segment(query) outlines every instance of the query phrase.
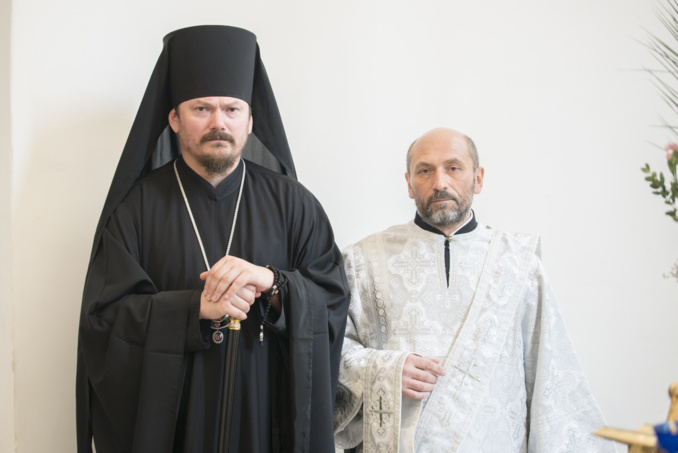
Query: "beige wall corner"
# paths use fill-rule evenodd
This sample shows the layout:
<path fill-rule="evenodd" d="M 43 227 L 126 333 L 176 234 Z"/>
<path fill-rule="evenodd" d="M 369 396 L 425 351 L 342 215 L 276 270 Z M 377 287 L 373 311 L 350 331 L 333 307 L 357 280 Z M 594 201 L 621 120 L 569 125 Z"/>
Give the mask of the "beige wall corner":
<path fill-rule="evenodd" d="M 11 205 L 11 168 L 12 162 L 10 108 L 10 70 L 11 0 L 0 0 L 0 61 L 0 130 L 0 318 L 0 452 L 15 452 L 13 363 L 13 326 L 11 286 Z"/>

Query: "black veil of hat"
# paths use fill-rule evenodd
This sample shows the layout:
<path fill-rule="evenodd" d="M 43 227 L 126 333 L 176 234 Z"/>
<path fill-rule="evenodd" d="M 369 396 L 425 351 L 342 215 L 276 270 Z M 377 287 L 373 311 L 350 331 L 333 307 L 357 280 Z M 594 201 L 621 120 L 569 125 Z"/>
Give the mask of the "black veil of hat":
<path fill-rule="evenodd" d="M 246 101 L 251 106 L 253 118 L 253 128 L 242 156 L 258 164 L 296 179 L 296 172 L 279 111 L 260 53 L 255 34 L 237 27 L 209 25 L 180 29 L 165 36 L 163 49 L 152 74 L 123 151 L 112 181 L 96 231 L 90 261 L 97 251 L 103 228 L 116 208 L 139 178 L 175 159 L 180 155 L 178 140 L 168 124 L 168 116 L 171 110 L 183 101 L 199 97 L 216 96 L 236 97 Z"/>

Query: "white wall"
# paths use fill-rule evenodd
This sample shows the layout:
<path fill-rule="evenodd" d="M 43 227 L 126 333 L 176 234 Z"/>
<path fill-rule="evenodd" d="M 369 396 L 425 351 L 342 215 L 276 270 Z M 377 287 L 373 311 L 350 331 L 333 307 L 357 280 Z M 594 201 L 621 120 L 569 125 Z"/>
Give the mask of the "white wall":
<path fill-rule="evenodd" d="M 639 169 L 645 162 L 664 167 L 663 154 L 650 143 L 663 145 L 671 136 L 657 125 L 665 109 L 647 75 L 638 69 L 653 64 L 641 41 L 648 30 L 662 31 L 647 0 L 571 0 L 567 2 L 536 0 L 423 0 L 419 2 L 347 0 L 340 2 L 254 0 L 243 2 L 121 0 L 117 2 L 24 0 L 12 2 L 12 212 L 15 414 L 17 452 L 74 452 L 74 386 L 77 326 L 81 292 L 93 233 L 113 171 L 160 49 L 163 35 L 178 27 L 206 23 L 233 24 L 255 31 L 279 103 L 301 181 L 319 197 L 332 220 L 340 247 L 391 224 L 406 222 L 415 214 L 403 179 L 405 150 L 415 137 L 434 126 L 450 126 L 470 134 L 478 144 L 487 182 L 475 206 L 479 220 L 496 228 L 542 234 L 542 253 L 572 337 L 595 393 L 611 425 L 630 428 L 664 419 L 668 406 L 666 387 L 678 377 L 678 347 L 674 335 L 678 306 L 678 283 L 661 278 L 678 256 L 677 225 L 664 215 L 661 200 L 651 194 Z M 6 355 L 8 340 L 3 340 L 0 359 Z M 3 369 L 0 384 L 11 378 Z"/>
<path fill-rule="evenodd" d="M 0 451 L 5 452 L 13 451 L 14 445 L 14 415 L 12 343 L 13 324 L 12 320 L 11 235 L 11 162 L 10 91 L 10 65 L 11 5 L 9 1 L 0 1 L 0 142 Z"/>

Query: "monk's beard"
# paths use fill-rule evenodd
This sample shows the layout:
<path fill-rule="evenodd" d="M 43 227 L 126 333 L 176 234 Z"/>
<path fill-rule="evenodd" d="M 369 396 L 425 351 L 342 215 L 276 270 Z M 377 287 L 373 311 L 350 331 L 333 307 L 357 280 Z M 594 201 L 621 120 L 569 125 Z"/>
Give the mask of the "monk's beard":
<path fill-rule="evenodd" d="M 232 168 L 239 156 L 227 156 L 223 157 L 207 156 L 202 155 L 197 157 L 198 162 L 205 170 L 208 175 L 220 175 L 224 173 L 229 169 Z"/>
<path fill-rule="evenodd" d="M 225 156 L 217 156 L 201 154 L 197 155 L 196 159 L 200 165 L 204 168 L 208 175 L 219 175 L 224 173 L 233 167 L 235 163 L 239 160 L 245 143 L 236 150 L 236 141 L 232 135 L 222 131 L 214 131 L 204 135 L 201 139 L 199 143 L 204 144 L 212 140 L 223 140 L 228 142 L 234 150 L 239 151 Z"/>
<path fill-rule="evenodd" d="M 435 192 L 432 196 L 427 199 L 425 203 L 421 203 L 419 199 L 415 200 L 420 215 L 425 222 L 436 227 L 446 227 L 452 225 L 461 223 L 466 220 L 471 209 L 473 195 L 474 183 L 470 190 L 463 194 L 459 197 L 451 193 L 444 191 Z M 440 199 L 450 199 L 454 201 L 454 205 L 450 207 L 441 206 L 436 209 L 433 208 L 433 201 Z"/>

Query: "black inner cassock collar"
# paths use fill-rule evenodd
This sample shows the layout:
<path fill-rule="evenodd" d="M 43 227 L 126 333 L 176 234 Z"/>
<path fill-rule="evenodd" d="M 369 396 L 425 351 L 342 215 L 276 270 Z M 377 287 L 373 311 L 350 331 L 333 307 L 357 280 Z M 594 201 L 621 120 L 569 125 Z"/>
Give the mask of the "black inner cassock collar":
<path fill-rule="evenodd" d="M 427 231 L 445 236 L 443 232 L 436 228 L 430 225 L 423 220 L 417 212 L 414 220 L 415 224 L 421 228 Z M 454 233 L 456 235 L 468 233 L 472 231 L 476 228 L 478 224 L 475 217 L 475 214 L 472 210 L 472 217 L 470 221 L 465 225 Z"/>

